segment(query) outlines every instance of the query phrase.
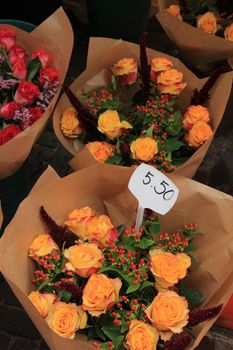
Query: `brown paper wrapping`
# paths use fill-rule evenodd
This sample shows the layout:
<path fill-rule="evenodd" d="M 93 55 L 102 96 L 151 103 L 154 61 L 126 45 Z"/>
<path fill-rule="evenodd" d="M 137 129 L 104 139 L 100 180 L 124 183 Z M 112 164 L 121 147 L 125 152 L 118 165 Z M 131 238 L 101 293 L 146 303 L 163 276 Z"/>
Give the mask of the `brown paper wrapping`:
<path fill-rule="evenodd" d="M 99 86 L 104 83 L 102 70 L 109 67 L 122 57 L 135 57 L 138 61 L 139 55 L 139 47 L 135 44 L 123 41 L 104 38 L 90 38 L 86 70 L 75 80 L 71 86 L 72 91 L 76 93 L 80 92 L 81 88 L 87 85 L 88 80 L 92 88 Z M 54 111 L 53 118 L 53 122 L 54 130 L 59 140 L 68 151 L 75 156 L 70 165 L 76 170 L 92 164 L 96 162 L 94 158 L 88 154 L 85 148 L 79 153 L 73 148 L 73 139 L 66 138 L 63 134 L 60 128 L 60 121 L 63 111 L 70 106 L 70 102 L 64 93 L 60 99 Z M 211 96 L 207 106 L 211 115 L 211 124 L 215 133 L 222 119 L 230 93 L 232 84 L 232 72 L 222 75 L 217 81 L 211 91 Z M 178 106 L 184 111 L 190 103 L 192 92 L 195 88 L 201 88 L 207 79 L 198 79 L 182 62 L 175 58 L 160 52 L 148 49 L 148 57 L 160 56 L 164 56 L 170 59 L 173 63 L 176 69 L 182 71 L 184 75 L 184 79 L 188 84 L 187 88 L 183 91 L 179 98 Z M 181 166 L 174 173 L 192 178 L 202 161 L 212 141 L 212 138 L 204 144 Z"/>
<path fill-rule="evenodd" d="M 10 25 L 4 24 L 0 24 L 0 29 L 7 28 L 13 29 L 16 33 L 16 37 L 17 43 L 21 45 L 26 49 L 27 53 L 31 54 L 36 49 L 43 49 L 50 53 L 54 58 L 53 63 L 59 71 L 59 81 L 61 86 L 64 81 L 68 67 L 73 46 L 73 31 L 70 22 L 63 9 L 61 7 L 49 17 L 31 33 L 28 33 L 20 29 Z M 22 132 L 10 141 L 0 147 L 0 179 L 11 175 L 18 170 L 29 154 L 33 145 L 43 131 L 50 116 L 60 93 L 60 87 L 57 93 L 56 93 L 47 109 L 41 118 L 29 128 Z"/>
<path fill-rule="evenodd" d="M 212 68 L 216 65 L 218 61 L 229 59 L 233 57 L 233 43 L 220 37 L 206 33 L 202 30 L 194 27 L 176 18 L 165 10 L 172 4 L 176 3 L 178 1 L 170 0 L 160 0 L 158 1 L 160 12 L 156 16 L 168 36 L 183 52 L 193 65 L 202 68 Z"/>
<path fill-rule="evenodd" d="M 42 204 L 49 213 L 59 224 L 63 223 L 69 212 L 76 208 L 89 205 L 95 209 L 98 214 L 108 213 L 115 224 L 129 223 L 134 219 L 137 202 L 127 188 L 128 181 L 133 171 L 131 168 L 103 164 L 83 169 L 62 179 L 53 178 L 53 174 L 49 171 L 50 183 L 46 182 L 46 173 L 40 187 L 37 183 L 37 188 L 21 203 L 14 218 L 8 226 L 0 242 L 0 268 L 15 294 L 49 346 L 53 350 L 61 350 L 65 349 L 74 350 L 80 349 L 85 350 L 94 350 L 91 342 L 87 342 L 85 336 L 77 335 L 75 340 L 64 339 L 55 334 L 37 312 L 27 297 L 32 289 L 31 281 L 33 268 L 33 262 L 27 256 L 29 246 L 33 238 L 39 233 L 47 231 L 39 216 L 39 208 Z M 193 253 L 200 263 L 198 266 L 194 266 L 188 284 L 198 288 L 203 292 L 206 298 L 205 307 L 211 307 L 221 303 L 226 303 L 233 290 L 233 269 L 232 265 L 233 253 L 233 242 L 232 219 L 233 201 L 232 197 L 194 181 L 183 177 L 172 174 L 168 176 L 179 188 L 180 192 L 177 202 L 168 214 L 160 217 L 161 232 L 178 229 L 184 224 L 194 222 L 198 223 L 200 230 L 205 235 L 200 235 L 196 240 L 197 251 Z M 194 349 L 199 343 L 216 319 L 214 319 L 194 328 L 196 338 L 195 342 L 190 349 Z"/>

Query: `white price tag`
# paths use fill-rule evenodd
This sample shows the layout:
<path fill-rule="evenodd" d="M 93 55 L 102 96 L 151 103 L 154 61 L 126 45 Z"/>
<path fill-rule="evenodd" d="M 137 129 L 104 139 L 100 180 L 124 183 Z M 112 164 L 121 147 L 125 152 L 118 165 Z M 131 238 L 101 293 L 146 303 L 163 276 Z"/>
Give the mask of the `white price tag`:
<path fill-rule="evenodd" d="M 134 172 L 129 181 L 128 187 L 132 194 L 138 199 L 139 203 L 139 208 L 137 216 L 136 225 L 136 229 L 140 228 L 142 221 L 144 208 L 148 208 L 160 214 L 164 215 L 172 208 L 176 201 L 179 193 L 179 190 L 170 179 L 161 172 L 154 168 L 146 164 L 140 164 Z"/>

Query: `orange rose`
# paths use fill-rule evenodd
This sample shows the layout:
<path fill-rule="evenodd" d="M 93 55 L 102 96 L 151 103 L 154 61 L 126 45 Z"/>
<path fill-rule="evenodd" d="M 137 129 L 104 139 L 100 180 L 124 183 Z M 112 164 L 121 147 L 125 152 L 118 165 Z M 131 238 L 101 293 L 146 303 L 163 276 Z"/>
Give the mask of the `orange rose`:
<path fill-rule="evenodd" d="M 153 139 L 149 137 L 144 137 L 146 138 L 139 138 L 132 142 L 130 148 L 132 154 L 132 158 L 137 160 L 142 161 L 148 162 L 152 160 L 155 155 L 156 155 L 158 151 L 158 147 L 157 142 Z"/>
<path fill-rule="evenodd" d="M 54 250 L 58 250 L 58 247 L 49 234 L 39 234 L 32 242 L 29 247 L 29 256 L 35 260 L 38 260 L 39 257 L 42 257 L 46 255 L 51 253 Z"/>
<path fill-rule="evenodd" d="M 189 132 L 187 136 L 187 141 L 190 146 L 196 148 L 200 147 L 202 144 L 210 138 L 212 137 L 213 133 L 212 129 L 211 129 L 210 125 L 203 121 L 197 121 Z"/>
<path fill-rule="evenodd" d="M 180 94 L 182 90 L 186 87 L 187 83 L 183 83 L 182 81 L 183 77 L 183 73 L 178 71 L 174 69 L 171 69 L 160 73 L 157 79 L 158 87 L 161 93 L 167 94 L 178 95 Z"/>
<path fill-rule="evenodd" d="M 65 136 L 66 136 L 70 138 L 75 138 L 79 136 L 83 131 L 83 128 L 82 128 L 78 119 L 78 114 L 76 110 L 72 107 L 67 109 L 63 112 L 63 114 L 61 120 L 61 129 Z"/>
<path fill-rule="evenodd" d="M 157 347 L 158 340 L 159 338 L 159 334 L 155 328 L 141 321 L 135 320 L 131 321 L 131 322 L 129 331 L 126 337 L 126 341 L 127 347 L 130 350 L 155 350 Z"/>
<path fill-rule="evenodd" d="M 182 19 L 182 17 L 180 13 L 180 6 L 176 4 L 172 4 L 174 5 L 170 5 L 169 8 L 166 9 L 168 12 L 179 19 L 183 20 Z"/>
<path fill-rule="evenodd" d="M 72 246 L 64 251 L 64 255 L 68 262 L 65 266 L 67 270 L 73 271 L 78 275 L 84 278 L 89 278 L 92 274 L 97 272 L 102 266 L 103 260 L 104 262 L 104 257 L 102 251 L 98 248 L 96 244 L 82 243 L 84 244 L 76 245 Z"/>
<path fill-rule="evenodd" d="M 77 235 L 80 239 L 85 240 L 87 239 L 87 225 L 92 221 L 96 214 L 94 210 L 89 207 L 85 207 L 77 209 L 76 209 L 71 212 L 68 216 L 68 220 L 64 222 L 70 230 Z"/>
<path fill-rule="evenodd" d="M 232 23 L 227 27 L 226 28 L 224 32 L 224 36 L 226 40 L 233 41 L 233 23 Z"/>
<path fill-rule="evenodd" d="M 108 110 L 99 115 L 98 122 L 98 129 L 100 132 L 105 134 L 109 139 L 113 139 L 121 135 L 124 128 L 125 129 L 129 129 L 133 127 L 128 123 L 129 122 L 123 121 L 121 123 L 118 112 L 115 110 Z"/>
<path fill-rule="evenodd" d="M 169 252 L 165 252 L 160 249 L 154 249 L 149 252 L 150 256 L 151 266 L 151 270 L 156 279 L 156 286 L 160 291 L 160 288 L 168 288 L 173 286 L 186 276 L 187 270 L 191 265 L 191 259 L 187 254 L 183 253 L 173 254 Z"/>
<path fill-rule="evenodd" d="M 58 302 L 54 304 L 50 310 L 46 320 L 50 328 L 59 335 L 66 338 L 74 339 L 75 335 L 75 332 L 86 327 L 87 323 L 87 313 L 83 310 L 81 306 L 77 306 L 75 303 L 71 303 Z"/>
<path fill-rule="evenodd" d="M 87 228 L 87 236 L 89 241 L 100 242 L 104 242 L 107 240 L 111 240 L 113 241 L 117 239 L 118 233 L 117 229 L 113 226 L 108 216 L 104 215 L 100 215 L 100 216 L 94 218 Z"/>
<path fill-rule="evenodd" d="M 114 146 L 106 142 L 103 142 L 96 141 L 86 144 L 86 147 L 92 155 L 98 162 L 103 163 L 109 158 L 112 156 L 114 150 Z"/>
<path fill-rule="evenodd" d="M 215 34 L 218 28 L 217 27 L 217 19 L 213 12 L 208 12 L 198 17 L 197 22 L 197 27 L 202 30 L 209 34 Z"/>
<path fill-rule="evenodd" d="M 111 279 L 107 277 L 103 274 L 93 274 L 89 279 L 83 291 L 83 302 L 82 306 L 84 310 L 88 311 L 91 315 L 97 317 L 106 312 L 106 310 L 110 308 L 118 301 L 120 288 L 121 288 L 122 284 L 121 280 L 119 278 Z"/>
<path fill-rule="evenodd" d="M 188 323 L 189 313 L 188 304 L 185 298 L 180 296 L 174 291 L 166 290 L 168 291 L 160 292 L 158 294 L 154 299 L 151 305 L 147 308 L 146 313 L 153 326 L 158 330 L 161 334 L 162 339 L 166 339 L 170 337 L 174 333 L 181 333 L 183 329 Z"/>
<path fill-rule="evenodd" d="M 112 70 L 114 75 L 119 78 L 121 83 L 124 85 L 130 85 L 134 83 L 137 79 L 137 69 L 138 69 L 136 60 L 133 58 L 123 58 L 113 65 Z"/>
<path fill-rule="evenodd" d="M 38 292 L 40 291 L 32 291 L 29 295 L 28 297 L 35 307 L 41 316 L 44 318 L 47 316 L 56 298 L 53 294 L 43 293 Z"/>
<path fill-rule="evenodd" d="M 163 71 L 169 70 L 173 67 L 173 63 L 171 61 L 164 57 L 155 57 L 150 60 L 151 71 L 150 74 L 151 80 L 156 82 L 158 74 Z"/>
<path fill-rule="evenodd" d="M 183 124 L 185 130 L 190 130 L 194 124 L 198 121 L 202 121 L 207 122 L 210 120 L 210 114 L 207 108 L 200 105 L 192 105 L 190 106 L 189 106 L 187 111 L 184 115 Z"/>

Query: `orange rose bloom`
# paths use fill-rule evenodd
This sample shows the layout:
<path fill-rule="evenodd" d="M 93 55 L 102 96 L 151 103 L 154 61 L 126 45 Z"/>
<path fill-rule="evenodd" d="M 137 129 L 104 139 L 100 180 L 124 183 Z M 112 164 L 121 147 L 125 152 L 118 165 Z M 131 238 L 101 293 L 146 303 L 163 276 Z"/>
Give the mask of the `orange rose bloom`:
<path fill-rule="evenodd" d="M 112 156 L 114 150 L 114 146 L 106 142 L 103 142 L 96 141 L 86 144 L 86 147 L 92 155 L 98 162 L 103 163 L 109 158 Z"/>
<path fill-rule="evenodd" d="M 155 328 L 150 325 L 138 320 L 132 320 L 131 322 L 129 331 L 126 337 L 126 340 L 127 348 L 131 350 L 155 350 L 157 347 L 158 340 L 159 338 L 159 334 Z"/>
<path fill-rule="evenodd" d="M 224 32 L 224 36 L 226 40 L 233 41 L 233 23 L 232 23 L 227 27 L 226 28 Z"/>
<path fill-rule="evenodd" d="M 173 67 L 173 63 L 171 61 L 164 57 L 154 57 L 156 58 L 152 58 L 150 61 L 151 70 L 150 75 L 152 81 L 156 82 L 158 74 L 163 71 L 169 70 Z"/>
<path fill-rule="evenodd" d="M 91 315 L 97 317 L 106 312 L 106 310 L 110 308 L 118 301 L 120 288 L 121 288 L 122 284 L 121 280 L 119 278 L 111 279 L 107 277 L 103 274 L 93 274 L 89 279 L 83 291 L 83 302 L 82 306 L 84 310 L 88 311 Z"/>
<path fill-rule="evenodd" d="M 96 214 L 94 210 L 89 207 L 84 207 L 82 208 L 76 209 L 71 212 L 68 216 L 68 220 L 64 222 L 70 230 L 77 235 L 80 239 L 85 240 L 87 239 L 87 232 L 86 234 L 87 229 L 87 225 L 92 221 Z"/>
<path fill-rule="evenodd" d="M 209 34 L 215 34 L 218 28 L 217 27 L 217 19 L 213 12 L 208 12 L 198 17 L 197 23 L 197 27 L 202 30 Z"/>
<path fill-rule="evenodd" d="M 72 107 L 67 109 L 63 112 L 63 114 L 61 120 L 61 129 L 65 136 L 69 137 L 70 138 L 75 138 L 79 136 L 83 131 L 83 129 L 80 125 L 80 123 L 78 119 L 78 114 L 76 110 Z"/>
<path fill-rule="evenodd" d="M 153 139 L 149 137 L 145 137 L 143 138 L 139 138 L 132 142 L 130 148 L 132 156 L 133 159 L 141 161 L 148 162 L 152 160 L 154 156 L 158 153 L 158 147 L 157 142 Z"/>
<path fill-rule="evenodd" d="M 169 6 L 170 7 L 166 9 L 168 12 L 179 19 L 183 20 L 182 19 L 182 17 L 180 13 L 180 6 L 176 4 L 173 4 Z"/>
<path fill-rule="evenodd" d="M 41 293 L 38 291 L 32 291 L 29 295 L 28 297 L 35 307 L 39 313 L 43 318 L 45 318 L 50 310 L 56 298 L 54 295 L 54 294 L 45 293 Z"/>
<path fill-rule="evenodd" d="M 89 241 L 102 242 L 104 242 L 109 239 L 114 240 L 118 237 L 118 233 L 116 229 L 112 224 L 108 216 L 106 215 L 101 215 L 99 216 L 94 218 L 87 228 L 87 236 Z"/>
<path fill-rule="evenodd" d="M 172 335 L 170 332 L 177 333 L 181 333 L 184 327 L 188 324 L 189 312 L 187 300 L 183 297 L 179 296 L 176 292 L 168 290 L 163 292 L 159 292 L 157 296 L 154 299 L 151 305 L 147 308 L 146 313 L 153 326 L 160 332 L 169 332 L 166 337 L 167 338 Z M 162 338 L 166 338 L 165 337 L 165 334 L 161 334 Z"/>
<path fill-rule="evenodd" d="M 67 270 L 75 272 L 78 275 L 84 278 L 87 278 L 98 271 L 102 266 L 103 260 L 104 262 L 104 257 L 102 251 L 98 248 L 96 244 L 85 243 L 78 245 L 72 246 L 64 251 L 64 256 L 69 262 L 65 264 Z"/>
<path fill-rule="evenodd" d="M 113 65 L 112 70 L 114 75 L 119 78 L 121 83 L 124 85 L 130 85 L 134 83 L 137 79 L 137 69 L 138 69 L 136 60 L 133 58 L 123 58 Z"/>
<path fill-rule="evenodd" d="M 58 247 L 49 234 L 39 234 L 32 242 L 29 247 L 29 256 L 35 260 L 38 260 L 39 257 L 42 257 L 46 255 L 51 253 L 53 250 L 57 250 L 59 249 Z"/>
<path fill-rule="evenodd" d="M 75 335 L 75 332 L 86 327 L 87 323 L 87 316 L 86 312 L 81 308 L 83 307 L 77 305 L 73 303 L 58 302 L 54 304 L 51 308 L 46 320 L 50 328 L 59 335 L 66 338 L 74 339 Z"/>
<path fill-rule="evenodd" d="M 210 138 L 212 137 L 213 133 L 212 129 L 211 129 L 210 125 L 203 121 L 199 121 L 195 123 L 192 128 L 189 132 L 187 136 L 187 141 L 190 146 L 196 148 L 200 147 L 202 144 Z"/>
<path fill-rule="evenodd" d="M 184 115 L 183 124 L 185 130 L 190 130 L 194 124 L 198 121 L 202 121 L 207 122 L 210 120 L 210 114 L 207 108 L 203 106 L 199 105 L 192 105 L 188 107 L 188 109 Z"/>
<path fill-rule="evenodd" d="M 191 265 L 191 258 L 187 254 L 183 253 L 173 254 L 169 252 L 165 252 L 160 249 L 154 249 L 149 252 L 150 256 L 151 266 L 151 270 L 156 280 L 156 286 L 159 290 L 162 288 L 168 288 L 173 286 L 186 276 L 187 270 Z"/>
<path fill-rule="evenodd" d="M 157 79 L 158 87 L 161 93 L 167 94 L 178 95 L 180 94 L 182 90 L 186 87 L 187 83 L 183 83 L 182 81 L 183 77 L 183 73 L 178 71 L 175 69 L 171 69 L 160 73 Z"/>
<path fill-rule="evenodd" d="M 122 121 L 121 123 L 120 118 L 118 112 L 115 110 L 108 110 L 99 115 L 98 122 L 98 129 L 100 132 L 105 134 L 109 139 L 113 139 L 121 135 L 124 128 L 125 129 L 130 129 L 133 127 L 126 121 Z"/>

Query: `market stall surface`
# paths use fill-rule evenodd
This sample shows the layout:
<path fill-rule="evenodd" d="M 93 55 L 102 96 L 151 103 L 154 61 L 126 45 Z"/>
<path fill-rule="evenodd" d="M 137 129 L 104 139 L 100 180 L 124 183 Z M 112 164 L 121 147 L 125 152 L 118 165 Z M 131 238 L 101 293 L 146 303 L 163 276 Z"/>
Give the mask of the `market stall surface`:
<path fill-rule="evenodd" d="M 0 195 L 3 205 L 3 210 L 5 215 L 3 227 L 7 224 L 13 215 L 18 205 L 39 177 L 49 164 L 57 171 L 60 176 L 64 176 L 68 174 L 72 171 L 67 162 L 73 157 L 63 148 L 54 134 L 51 121 L 38 141 L 34 146 L 30 156 L 21 169 L 13 176 L 0 182 Z M 223 120 L 217 132 L 210 148 L 206 156 L 194 178 L 199 181 L 224 192 L 233 195 L 233 122 L 231 112 L 233 109 L 233 91 L 230 98 Z M 23 309 L 17 300 L 2 276 L 0 276 L 0 350 L 48 350 L 47 346 Z M 84 70 L 86 60 L 89 38 L 87 25 L 83 25 L 75 18 L 73 14 L 68 12 L 74 30 L 75 38 L 74 48 L 68 73 L 65 84 L 68 85 Z M 154 17 L 151 17 L 148 26 L 148 46 L 154 49 L 165 52 L 171 55 L 176 56 L 188 65 L 188 64 L 178 52 L 174 46 L 166 36 Z M 206 336 L 198 348 L 200 350 L 233 350 L 233 331 L 226 329 L 214 326 Z M 201 76 L 201 72 L 196 72 L 194 68 L 189 65 L 189 68 L 193 70 Z M 24 181 L 27 177 L 28 181 Z"/>

